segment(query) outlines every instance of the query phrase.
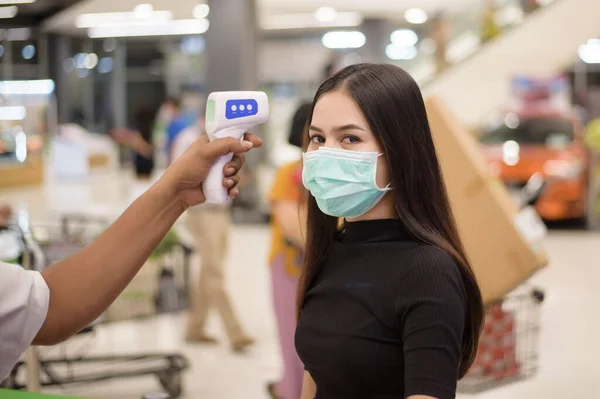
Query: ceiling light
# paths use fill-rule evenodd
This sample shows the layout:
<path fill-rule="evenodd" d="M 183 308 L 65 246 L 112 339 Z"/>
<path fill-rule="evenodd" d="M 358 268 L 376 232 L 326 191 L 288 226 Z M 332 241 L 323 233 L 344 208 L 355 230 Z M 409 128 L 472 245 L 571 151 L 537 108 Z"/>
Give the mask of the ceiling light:
<path fill-rule="evenodd" d="M 425 23 L 428 19 L 428 15 L 427 14 L 423 9 L 417 8 L 412 8 L 407 10 L 406 11 L 404 15 L 406 20 L 406 21 L 412 24 L 421 24 Z"/>
<path fill-rule="evenodd" d="M 337 12 L 334 8 L 330 7 L 321 7 L 316 10 L 315 14 L 315 18 L 320 22 L 329 22 L 333 21 L 336 17 L 337 16 Z"/>
<path fill-rule="evenodd" d="M 362 32 L 356 31 L 337 31 L 333 32 L 329 32 L 324 35 L 322 39 L 322 42 L 325 47 L 332 49 L 357 48 L 361 47 L 365 44 L 366 40 L 365 36 Z"/>
<path fill-rule="evenodd" d="M 135 18 L 138 19 L 147 19 L 151 17 L 153 13 L 154 9 L 152 5 L 150 4 L 138 4 L 134 9 L 133 13 Z"/>
<path fill-rule="evenodd" d="M 37 0 L 0 0 L 0 5 L 11 4 L 28 4 L 33 3 Z"/>
<path fill-rule="evenodd" d="M 51 94 L 54 90 L 55 86 L 53 80 L 46 80 L 13 81 L 0 81 L 0 94 L 7 95 L 24 95 L 28 94 L 37 95 L 44 95 Z"/>
<path fill-rule="evenodd" d="M 109 26 L 103 26 L 93 27 L 88 30 L 88 37 L 93 38 L 120 37 L 162 36 L 175 35 L 186 35 L 203 34 L 209 29 L 209 21 L 206 19 L 189 19 L 187 20 L 174 20 L 167 23 L 135 25 L 136 24 L 125 24 Z"/>
<path fill-rule="evenodd" d="M 0 120 L 5 121 L 20 121 L 25 119 L 27 114 L 27 109 L 23 106 L 6 106 L 4 107 L 0 107 Z"/>
<path fill-rule="evenodd" d="M 90 69 L 90 70 L 94 68 L 98 65 L 98 56 L 94 53 L 90 53 L 85 56 L 84 64 L 85 68 Z"/>
<path fill-rule="evenodd" d="M 22 57 L 26 60 L 28 60 L 32 59 L 35 55 L 36 49 L 35 51 L 35 46 L 31 45 L 27 45 L 25 46 L 24 46 L 21 52 L 22 53 Z"/>
<path fill-rule="evenodd" d="M 579 56 L 582 61 L 588 64 L 600 64 L 600 40 L 596 39 L 589 39 L 586 44 L 579 46 L 578 51 Z"/>
<path fill-rule="evenodd" d="M 418 38 L 417 34 L 413 31 L 408 29 L 402 29 L 394 31 L 391 35 L 391 41 L 394 45 L 403 47 L 407 47 L 414 46 L 418 42 Z"/>
<path fill-rule="evenodd" d="M 198 4 L 198 5 L 194 7 L 193 14 L 194 17 L 198 19 L 202 19 L 206 18 L 209 14 L 210 11 L 210 7 L 206 4 Z"/>
<path fill-rule="evenodd" d="M 0 7 L 0 19 L 4 19 L 11 18 L 15 17 L 17 15 L 18 9 L 16 6 L 10 6 L 8 7 Z"/>
<path fill-rule="evenodd" d="M 139 18 L 139 12 L 136 17 L 135 10 L 134 12 L 118 12 L 104 13 L 82 14 L 77 17 L 75 24 L 77 28 L 88 28 L 104 26 L 111 26 L 128 23 L 135 24 L 140 24 L 157 23 L 163 21 L 169 21 L 173 19 L 173 13 L 170 11 L 153 11 L 144 18 Z"/>
<path fill-rule="evenodd" d="M 408 60 L 413 59 L 417 56 L 417 51 L 416 47 L 412 46 L 399 46 L 391 43 L 386 46 L 386 55 L 392 60 Z"/>
<path fill-rule="evenodd" d="M 267 30 L 303 29 L 318 28 L 347 27 L 352 27 L 361 25 L 363 21 L 363 17 L 360 13 L 354 12 L 338 12 L 333 20 L 329 22 L 322 22 L 316 19 L 313 13 L 283 14 L 273 15 L 261 18 L 260 25 L 262 29 Z"/>

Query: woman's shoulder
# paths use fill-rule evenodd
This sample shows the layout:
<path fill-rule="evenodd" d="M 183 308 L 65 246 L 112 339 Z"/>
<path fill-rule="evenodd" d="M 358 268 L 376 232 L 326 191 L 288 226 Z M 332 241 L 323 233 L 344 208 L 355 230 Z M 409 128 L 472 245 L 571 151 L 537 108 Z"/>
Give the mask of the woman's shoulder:
<path fill-rule="evenodd" d="M 455 259 L 446 251 L 434 245 L 423 244 L 419 244 L 412 249 L 408 257 L 401 279 L 417 285 L 429 284 L 432 282 L 456 284 L 462 285 L 462 281 L 460 267 Z"/>
<path fill-rule="evenodd" d="M 403 273 L 399 276 L 395 302 L 398 309 L 409 309 L 416 303 L 424 301 L 431 303 L 442 303 L 447 307 L 453 307 L 460 308 L 464 307 L 466 293 L 459 265 L 453 257 L 441 248 L 429 245 L 420 245 L 412 251 L 409 260 L 403 269 Z"/>

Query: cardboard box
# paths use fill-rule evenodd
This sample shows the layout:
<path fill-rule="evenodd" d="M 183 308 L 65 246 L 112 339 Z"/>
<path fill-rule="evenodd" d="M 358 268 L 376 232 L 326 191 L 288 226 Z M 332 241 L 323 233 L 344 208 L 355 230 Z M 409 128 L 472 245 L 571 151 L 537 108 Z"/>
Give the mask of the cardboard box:
<path fill-rule="evenodd" d="M 527 227 L 536 223 L 529 220 L 536 217 L 530 208 L 520 214 L 504 185 L 490 174 L 487 163 L 474 136 L 464 127 L 439 98 L 428 98 L 426 104 L 430 125 L 438 154 L 449 197 L 460 235 L 482 291 L 484 303 L 488 304 L 499 300 L 538 271 L 548 264 L 543 245 L 543 237 L 528 231 Z"/>

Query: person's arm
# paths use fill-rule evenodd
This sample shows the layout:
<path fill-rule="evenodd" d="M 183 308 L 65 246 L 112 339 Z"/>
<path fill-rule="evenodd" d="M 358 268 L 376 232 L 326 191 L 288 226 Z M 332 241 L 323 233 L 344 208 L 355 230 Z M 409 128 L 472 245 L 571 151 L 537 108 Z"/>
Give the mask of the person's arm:
<path fill-rule="evenodd" d="M 131 147 L 132 145 L 133 150 L 146 159 L 150 159 L 154 153 L 154 149 L 153 145 L 146 141 L 139 132 L 134 132 L 135 136 L 132 140 Z"/>
<path fill-rule="evenodd" d="M 209 143 L 202 139 L 197 142 L 172 165 L 155 185 L 133 203 L 117 221 L 96 240 L 74 255 L 43 271 L 42 275 L 50 290 L 49 309 L 45 320 L 34 341 L 37 345 L 49 345 L 57 343 L 76 333 L 100 316 L 125 288 L 181 214 L 189 207 L 202 203 L 205 199 L 201 189 L 201 184 L 215 159 L 230 152 L 240 154 L 247 151 L 254 145 L 260 147 L 260 140 L 253 136 L 248 136 L 252 143 L 231 139 L 224 139 Z M 237 196 L 237 174 L 243 162 L 243 155 L 237 155 L 224 169 L 225 176 L 224 185 L 229 188 L 231 196 Z"/>
<path fill-rule="evenodd" d="M 269 195 L 269 199 L 272 207 L 272 214 L 276 223 L 280 228 L 284 236 L 287 240 L 300 248 L 304 248 L 305 242 L 303 235 L 304 233 L 302 227 L 306 217 L 304 210 L 300 206 L 300 186 L 302 183 L 295 176 L 299 167 L 298 163 L 292 163 L 278 169 Z"/>
<path fill-rule="evenodd" d="M 302 387 L 302 391 L 300 399 L 313 399 L 315 398 L 317 389 L 316 390 L 316 385 L 309 372 L 305 370 L 304 374 Z"/>
<path fill-rule="evenodd" d="M 405 394 L 410 399 L 455 399 L 456 389 L 466 311 L 466 300 L 464 287 L 458 267 L 452 258 L 440 249 L 431 246 L 416 249 L 407 265 L 410 269 L 400 277 L 396 300 L 397 311 L 404 328 L 403 332 L 405 375 Z"/>
<path fill-rule="evenodd" d="M 300 248 L 304 248 L 305 240 L 301 222 L 303 215 L 297 201 L 282 200 L 274 202 L 272 206 L 272 212 L 277 224 L 279 225 L 284 236 L 289 241 Z"/>

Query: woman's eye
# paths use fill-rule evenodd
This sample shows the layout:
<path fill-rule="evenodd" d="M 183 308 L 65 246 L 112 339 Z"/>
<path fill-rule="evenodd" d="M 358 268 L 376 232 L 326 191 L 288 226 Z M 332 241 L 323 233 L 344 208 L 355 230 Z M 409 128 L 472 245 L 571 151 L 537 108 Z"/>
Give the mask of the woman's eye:
<path fill-rule="evenodd" d="M 360 142 L 360 140 L 358 137 L 354 136 L 345 136 L 342 142 L 345 144 L 354 144 Z"/>
<path fill-rule="evenodd" d="M 311 143 L 320 144 L 325 143 L 325 141 L 324 137 L 317 135 L 315 135 L 310 138 Z"/>

